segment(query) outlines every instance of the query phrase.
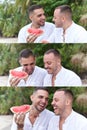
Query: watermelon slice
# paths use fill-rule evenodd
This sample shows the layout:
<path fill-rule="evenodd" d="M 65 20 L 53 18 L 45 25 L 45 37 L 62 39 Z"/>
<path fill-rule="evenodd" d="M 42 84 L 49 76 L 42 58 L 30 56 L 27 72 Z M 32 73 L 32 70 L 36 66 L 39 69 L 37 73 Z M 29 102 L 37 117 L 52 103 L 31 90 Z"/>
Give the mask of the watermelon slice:
<path fill-rule="evenodd" d="M 28 75 L 25 71 L 19 71 L 12 69 L 14 70 L 10 70 L 10 74 L 14 77 L 25 79 L 29 76 Z"/>
<path fill-rule="evenodd" d="M 43 32 L 44 31 L 40 29 L 36 29 L 30 28 L 26 31 L 28 31 L 28 33 L 39 35 L 41 35 Z"/>
<path fill-rule="evenodd" d="M 10 108 L 11 112 L 12 112 L 15 114 L 23 112 L 21 113 L 27 113 L 30 109 L 30 105 L 25 104 L 25 105 L 18 106 L 14 106 Z"/>

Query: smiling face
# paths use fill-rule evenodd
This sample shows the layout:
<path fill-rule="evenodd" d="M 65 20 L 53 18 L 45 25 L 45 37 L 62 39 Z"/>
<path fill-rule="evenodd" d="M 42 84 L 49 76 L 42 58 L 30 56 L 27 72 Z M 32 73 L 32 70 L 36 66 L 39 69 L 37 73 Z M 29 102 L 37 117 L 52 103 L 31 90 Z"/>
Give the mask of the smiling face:
<path fill-rule="evenodd" d="M 60 69 L 61 67 L 61 62 L 60 57 L 59 59 L 56 55 L 55 57 L 53 53 L 48 53 L 50 54 L 45 54 L 44 57 L 44 66 L 48 73 L 51 74 L 56 75 Z"/>
<path fill-rule="evenodd" d="M 40 9 L 36 9 L 32 12 L 33 13 L 29 15 L 31 16 L 29 16 L 31 21 L 32 21 L 32 24 L 40 27 L 40 26 L 44 26 L 46 18 L 45 19 L 45 14 L 43 9 L 41 7 Z"/>
<path fill-rule="evenodd" d="M 30 56 L 27 58 L 22 57 L 19 62 L 20 62 L 21 66 L 23 66 L 23 71 L 27 72 L 28 75 L 31 75 L 33 73 L 35 66 L 35 57 L 34 56 Z"/>
<path fill-rule="evenodd" d="M 41 112 L 45 109 L 48 104 L 48 97 L 49 95 L 47 91 L 43 90 L 37 90 L 31 97 L 32 104 L 35 109 L 39 112 Z"/>
<path fill-rule="evenodd" d="M 58 91 L 60 92 L 56 91 L 54 94 L 52 104 L 54 111 L 55 114 L 58 115 L 62 115 L 64 112 L 66 108 L 66 98 L 64 92 L 65 91 Z"/>

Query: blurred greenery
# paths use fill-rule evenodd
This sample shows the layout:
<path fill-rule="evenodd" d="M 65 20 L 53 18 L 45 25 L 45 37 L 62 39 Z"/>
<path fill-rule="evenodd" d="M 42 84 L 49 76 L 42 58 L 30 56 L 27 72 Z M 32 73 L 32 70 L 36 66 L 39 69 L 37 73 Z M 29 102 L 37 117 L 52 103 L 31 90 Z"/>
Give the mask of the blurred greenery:
<path fill-rule="evenodd" d="M 25 104 L 31 104 L 30 96 L 32 93 L 34 89 L 34 87 L 18 88 L 12 88 L 4 87 L 0 87 L 0 114 L 12 114 L 10 110 L 10 107 L 15 106 L 17 106 Z M 79 94 L 87 92 L 87 88 L 85 87 L 66 87 L 64 88 L 72 90 L 73 93 L 75 98 L 74 97 L 73 109 L 78 112 L 83 114 L 83 115 L 87 116 L 87 111 L 86 109 L 81 107 L 77 105 L 76 100 L 76 99 Z M 53 96 L 53 94 L 56 90 L 60 88 L 60 87 L 52 87 L 48 88 L 50 96 L 49 97 L 49 102 L 47 107 L 48 109 L 53 111 L 51 104 Z M 87 102 L 85 105 L 87 109 Z"/>
<path fill-rule="evenodd" d="M 0 114 L 11 114 L 10 107 L 15 106 L 16 104 L 16 106 L 24 104 L 30 104 L 31 102 L 29 96 L 30 95 L 33 88 L 29 89 L 30 88 L 14 88 L 2 87 L 4 88 L 0 87 L 0 103 L 1 101 L 0 106 Z"/>
<path fill-rule="evenodd" d="M 9 3 L 6 1 L 2 4 L 0 4 L 0 32 L 1 36 L 8 37 L 13 37 L 17 36 L 19 31 L 22 27 L 30 22 L 28 15 L 28 7 L 32 5 L 33 4 L 39 4 L 43 5 L 45 12 L 45 13 L 47 17 L 47 21 L 48 21 L 52 22 L 53 14 L 53 12 L 55 8 L 56 7 L 63 4 L 67 4 L 71 6 L 73 13 L 73 19 L 76 23 L 80 24 L 79 21 L 80 17 L 84 14 L 87 13 L 87 6 L 86 2 L 83 2 L 86 0 L 56 0 L 58 1 L 54 0 L 55 1 L 51 0 L 39 0 L 41 1 L 35 0 L 15 0 L 17 1 L 13 4 Z M 87 27 L 87 26 L 83 25 L 85 27 Z M 48 8 L 49 7 L 51 8 Z"/>
<path fill-rule="evenodd" d="M 15 68 L 19 66 L 18 58 L 19 54 L 20 51 L 25 48 L 29 48 L 33 51 L 36 56 L 36 64 L 41 67 L 44 67 L 43 60 L 43 58 L 44 52 L 51 48 L 58 49 L 60 51 L 62 58 L 62 65 L 65 67 L 74 71 L 78 74 L 80 75 L 81 71 L 82 72 L 81 68 L 77 67 L 76 67 L 71 63 L 71 59 L 72 55 L 73 55 L 79 52 L 84 52 L 86 55 L 87 49 L 87 44 L 0 44 L 0 75 L 8 75 L 10 69 L 11 69 Z"/>

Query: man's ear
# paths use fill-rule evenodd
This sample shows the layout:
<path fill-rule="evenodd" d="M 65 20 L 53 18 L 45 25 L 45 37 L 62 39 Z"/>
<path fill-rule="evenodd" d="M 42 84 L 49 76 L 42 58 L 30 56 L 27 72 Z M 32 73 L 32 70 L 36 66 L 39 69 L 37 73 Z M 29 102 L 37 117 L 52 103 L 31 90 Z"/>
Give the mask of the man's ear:
<path fill-rule="evenodd" d="M 21 59 L 19 59 L 19 63 L 21 66 Z"/>
<path fill-rule="evenodd" d="M 61 59 L 59 57 L 57 60 L 58 65 L 60 66 L 61 64 Z"/>
<path fill-rule="evenodd" d="M 30 97 L 31 101 L 33 101 L 33 97 L 34 98 L 32 94 Z"/>
<path fill-rule="evenodd" d="M 71 104 L 71 100 L 69 99 L 66 100 L 66 105 L 70 105 Z"/>
<path fill-rule="evenodd" d="M 34 16 L 30 15 L 29 14 L 29 18 L 32 22 L 32 17 Z"/>

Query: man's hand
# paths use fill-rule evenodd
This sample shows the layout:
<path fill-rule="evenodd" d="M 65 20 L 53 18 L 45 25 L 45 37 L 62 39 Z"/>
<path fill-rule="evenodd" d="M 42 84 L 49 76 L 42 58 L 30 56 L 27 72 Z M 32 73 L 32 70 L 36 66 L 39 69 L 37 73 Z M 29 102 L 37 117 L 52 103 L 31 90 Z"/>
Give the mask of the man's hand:
<path fill-rule="evenodd" d="M 27 43 L 34 43 L 34 42 L 38 36 L 39 36 L 41 35 L 33 34 L 29 34 L 29 36 L 27 36 L 27 40 L 26 38 Z"/>
<path fill-rule="evenodd" d="M 42 40 L 41 43 L 45 44 L 50 43 L 46 40 Z"/>
<path fill-rule="evenodd" d="M 21 79 L 19 78 L 12 77 L 9 82 L 11 84 L 9 85 L 13 87 L 17 86 Z"/>
<path fill-rule="evenodd" d="M 25 114 L 27 113 L 19 113 L 14 115 L 14 120 L 17 125 L 17 130 L 23 130 L 24 124 Z"/>

